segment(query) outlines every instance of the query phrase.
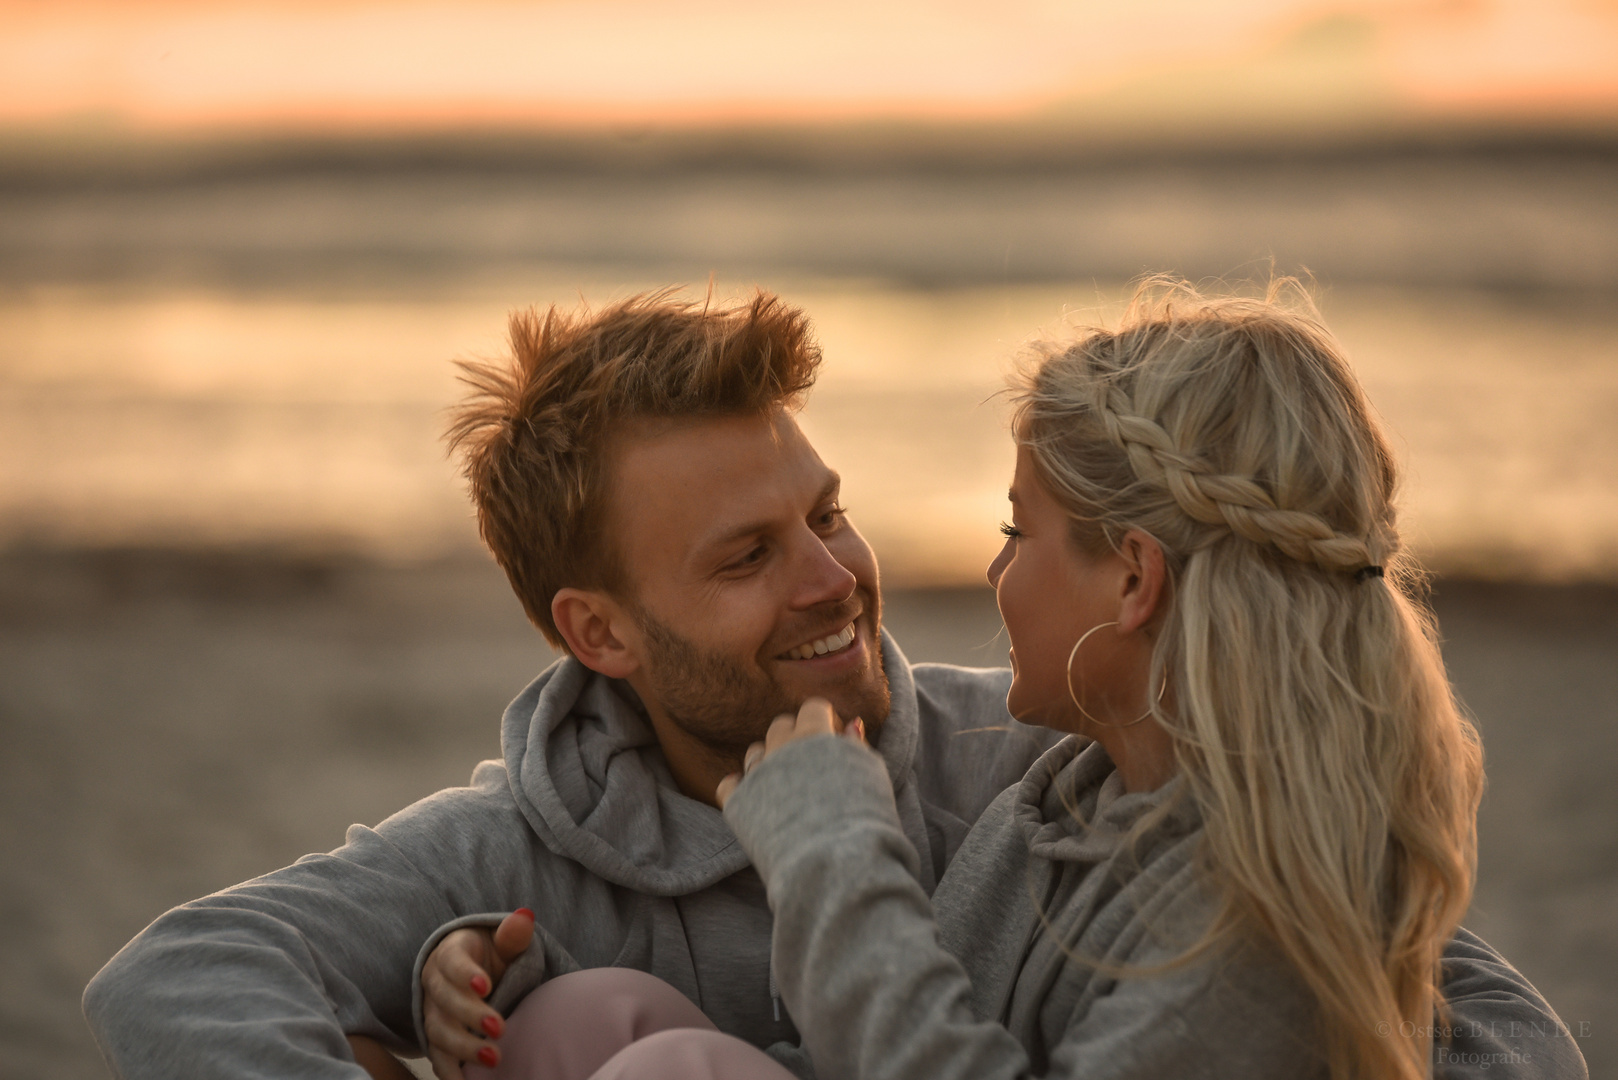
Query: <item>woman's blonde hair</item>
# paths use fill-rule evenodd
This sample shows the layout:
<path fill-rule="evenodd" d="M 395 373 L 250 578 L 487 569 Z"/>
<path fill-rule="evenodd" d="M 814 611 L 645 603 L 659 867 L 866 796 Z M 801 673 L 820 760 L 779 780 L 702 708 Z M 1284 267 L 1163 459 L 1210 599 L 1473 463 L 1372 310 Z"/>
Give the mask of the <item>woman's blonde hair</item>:
<path fill-rule="evenodd" d="M 1084 551 L 1105 551 L 1134 528 L 1161 544 L 1170 578 L 1169 605 L 1154 654 L 1150 686 L 1167 677 L 1171 693 L 1153 712 L 1174 740 L 1178 764 L 1204 818 L 1206 868 L 1225 903 L 1209 942 L 1246 927 L 1272 940 L 1319 1000 L 1321 1045 L 1334 1077 L 1427 1077 L 1441 953 L 1469 903 L 1475 865 L 1475 814 L 1482 787 L 1481 748 L 1449 687 L 1429 614 L 1417 600 L 1420 573 L 1402 547 L 1395 520 L 1396 465 L 1357 380 L 1295 281 L 1273 282 L 1265 299 L 1203 298 L 1185 284 L 1158 277 L 1142 285 L 1117 331 L 1089 330 L 1074 344 L 1047 348 L 1015 388 L 1015 432 L 1042 481 L 1070 515 L 1073 539 Z M 1303 305 L 1280 305 L 1290 291 Z"/>

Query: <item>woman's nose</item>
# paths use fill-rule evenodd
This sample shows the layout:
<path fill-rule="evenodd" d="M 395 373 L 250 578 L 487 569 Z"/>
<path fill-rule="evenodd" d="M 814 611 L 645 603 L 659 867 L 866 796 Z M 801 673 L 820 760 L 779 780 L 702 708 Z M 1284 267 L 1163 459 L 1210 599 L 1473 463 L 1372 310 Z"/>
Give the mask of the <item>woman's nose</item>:
<path fill-rule="evenodd" d="M 1006 567 L 1011 560 L 1013 552 L 1013 546 L 1009 538 L 1001 551 L 992 561 L 987 568 L 987 581 L 993 587 L 998 588 L 998 582 Z"/>

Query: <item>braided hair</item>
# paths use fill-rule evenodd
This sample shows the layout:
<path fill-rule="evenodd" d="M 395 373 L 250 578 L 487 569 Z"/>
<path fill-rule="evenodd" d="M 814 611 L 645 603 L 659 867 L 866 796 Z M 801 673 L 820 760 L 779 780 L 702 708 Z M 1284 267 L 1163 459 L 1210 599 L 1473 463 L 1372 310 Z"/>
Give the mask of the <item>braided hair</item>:
<path fill-rule="evenodd" d="M 1073 543 L 1092 554 L 1116 546 L 1125 532 L 1139 528 L 1161 544 L 1170 581 L 1169 609 L 1154 648 L 1151 684 L 1170 687 L 1151 711 L 1174 741 L 1177 762 L 1204 820 L 1204 867 L 1226 908 L 1199 949 L 1238 933 L 1259 933 L 1287 958 L 1318 1000 L 1321 1045 L 1335 1076 L 1427 1076 L 1429 1050 L 1420 1038 L 1383 1037 L 1379 1031 L 1429 1030 L 1439 985 L 1438 958 L 1468 905 L 1475 861 L 1475 812 L 1481 789 L 1481 753 L 1475 731 L 1457 707 L 1443 668 L 1430 615 L 1418 601 L 1420 572 L 1400 541 L 1394 504 L 1398 468 L 1369 404 L 1342 354 L 1309 305 L 1281 303 L 1296 282 L 1277 282 L 1264 299 L 1203 297 L 1182 282 L 1146 281 L 1117 330 L 1089 329 L 1072 343 L 1042 346 L 1014 389 L 1016 438 L 1029 452 L 1041 481 L 1068 513 Z"/>

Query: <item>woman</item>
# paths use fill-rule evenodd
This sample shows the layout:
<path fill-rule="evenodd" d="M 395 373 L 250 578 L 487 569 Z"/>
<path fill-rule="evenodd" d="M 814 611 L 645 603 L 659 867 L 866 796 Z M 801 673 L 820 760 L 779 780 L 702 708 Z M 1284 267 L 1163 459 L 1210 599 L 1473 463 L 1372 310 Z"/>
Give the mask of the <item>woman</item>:
<path fill-rule="evenodd" d="M 1160 299 L 1139 299 L 1118 332 L 1092 331 L 1071 347 L 1045 355 L 1016 390 L 1017 460 L 1006 546 L 989 570 L 1011 643 L 1014 678 L 1007 705 L 1016 718 L 1071 732 L 982 817 L 929 903 L 905 871 L 906 851 L 875 756 L 845 739 L 814 739 L 836 725 L 823 704 L 777 722 L 748 776 L 721 789 L 726 815 L 767 883 L 776 918 L 776 975 L 820 1077 L 1169 1076 L 1427 1077 L 1441 953 L 1469 903 L 1482 764 L 1477 735 L 1456 706 L 1394 522 L 1394 460 L 1354 377 L 1320 324 L 1269 302 L 1199 299 L 1178 288 Z"/>

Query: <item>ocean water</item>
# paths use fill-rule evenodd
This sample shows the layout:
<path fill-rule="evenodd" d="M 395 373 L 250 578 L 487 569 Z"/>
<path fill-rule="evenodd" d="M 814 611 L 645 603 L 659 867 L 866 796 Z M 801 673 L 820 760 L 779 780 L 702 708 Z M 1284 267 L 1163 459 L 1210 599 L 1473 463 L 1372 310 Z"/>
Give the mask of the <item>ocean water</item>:
<path fill-rule="evenodd" d="M 1132 277 L 1150 270 L 1241 279 L 1302 270 L 1314 275 L 1319 303 L 1390 429 L 1405 467 L 1404 518 L 1412 544 L 1441 573 L 1539 580 L 1618 579 L 1618 149 L 1594 144 L 1256 152 L 1091 161 L 1076 152 L 1002 162 L 964 145 L 940 157 L 642 156 L 598 149 L 563 159 L 544 147 L 479 158 L 466 147 L 185 158 L 157 153 L 98 166 L 0 163 L 0 547 L 230 547 L 349 551 L 399 562 L 471 549 L 477 543 L 467 502 L 439 437 L 459 390 L 453 360 L 499 355 L 508 311 L 532 304 L 598 303 L 675 282 L 732 296 L 764 284 L 811 313 L 827 360 L 802 420 L 826 460 L 844 474 L 847 503 L 896 585 L 975 582 L 995 549 L 1012 457 L 999 390 L 1028 343 L 1116 313 Z"/>
<path fill-rule="evenodd" d="M 465 495 L 439 436 L 460 392 L 453 361 L 500 355 L 507 312 L 529 303 L 604 301 L 663 283 L 562 268 L 507 280 L 378 294 L 375 290 L 308 292 L 72 284 L 15 288 L 0 298 L 0 544 L 15 546 L 227 546 L 332 549 L 403 561 L 458 552 L 478 543 Z M 1553 297 L 1351 284 L 1321 291 L 1320 304 L 1393 436 L 1405 468 L 1404 519 L 1415 548 L 1439 572 L 1546 580 L 1618 577 L 1618 316 L 1600 297 Z M 1126 285 L 1080 281 L 934 288 L 824 276 L 770 283 L 811 313 L 827 359 L 801 420 L 825 460 L 843 474 L 850 513 L 878 550 L 890 580 L 911 585 L 976 581 L 994 551 L 1013 457 L 1000 389 L 1032 342 L 1115 316 Z"/>

